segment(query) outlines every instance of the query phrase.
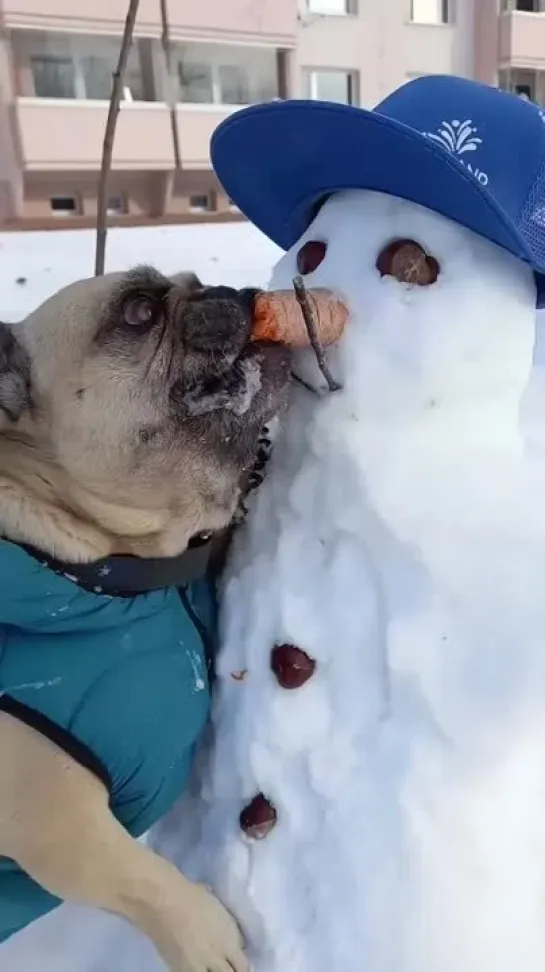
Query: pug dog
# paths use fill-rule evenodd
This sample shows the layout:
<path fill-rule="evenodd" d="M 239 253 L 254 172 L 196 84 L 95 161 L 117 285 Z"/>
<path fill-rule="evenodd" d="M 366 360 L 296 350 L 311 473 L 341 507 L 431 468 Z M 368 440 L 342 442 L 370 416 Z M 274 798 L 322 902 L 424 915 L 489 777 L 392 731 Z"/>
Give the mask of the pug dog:
<path fill-rule="evenodd" d="M 63 900 L 97 906 L 124 917 L 148 935 L 172 972 L 245 972 L 246 960 L 237 924 L 207 889 L 192 883 L 138 839 L 138 827 L 124 824 L 138 801 L 145 808 L 139 831 L 154 820 L 148 811 L 157 792 L 166 793 L 162 813 L 180 795 L 182 773 L 170 784 L 177 756 L 176 726 L 164 722 L 177 703 L 168 664 L 174 664 L 174 648 L 154 658 L 154 644 L 144 645 L 154 667 L 144 703 L 146 712 L 130 710 L 149 675 L 124 675 L 132 641 L 163 616 L 162 600 L 151 610 L 145 595 L 125 602 L 114 638 L 106 621 L 117 600 L 80 590 L 75 579 L 51 573 L 48 561 L 87 565 L 123 554 L 139 558 L 172 558 L 184 551 L 194 536 L 227 528 L 238 504 L 242 481 L 253 465 L 261 429 L 286 404 L 290 371 L 288 350 L 250 341 L 253 292 L 203 286 L 192 273 L 168 278 L 147 266 L 74 283 L 57 293 L 17 325 L 0 325 L 0 573 L 5 595 L 0 596 L 0 800 L 0 854 L 18 890 L 27 879 L 31 895 L 52 897 L 28 921 Z M 50 653 L 55 653 L 55 677 L 31 683 L 40 705 L 2 704 L 12 693 L 19 662 L 39 673 Z M 97 697 L 93 729 L 74 729 L 91 689 L 79 685 L 80 669 L 94 664 L 110 636 L 107 675 L 91 684 Z M 148 736 L 160 725 L 164 731 L 147 778 L 142 775 Z M 87 618 L 101 618 L 94 642 L 70 645 Z M 193 704 L 205 682 L 198 678 L 179 700 L 180 718 Z M 126 754 L 127 725 L 142 741 L 138 757 Z M 96 771 L 110 755 L 116 769 L 119 753 L 125 761 L 111 790 L 112 766 Z M 58 721 L 55 707 L 66 683 L 75 697 L 62 702 Z M 102 682 L 119 687 L 114 700 L 100 696 Z M 50 609 L 57 584 L 64 584 L 61 607 Z M 61 610 L 77 622 L 56 628 Z M 93 736 L 107 739 L 97 761 Z M 0 901 L 6 872 L 0 859 Z M 3 929 L 0 912 L 0 941 L 15 929 Z M 176 637 L 175 624 L 168 623 L 169 637 Z M 76 749 L 66 742 L 79 734 Z M 43 595 L 45 607 L 34 605 Z"/>

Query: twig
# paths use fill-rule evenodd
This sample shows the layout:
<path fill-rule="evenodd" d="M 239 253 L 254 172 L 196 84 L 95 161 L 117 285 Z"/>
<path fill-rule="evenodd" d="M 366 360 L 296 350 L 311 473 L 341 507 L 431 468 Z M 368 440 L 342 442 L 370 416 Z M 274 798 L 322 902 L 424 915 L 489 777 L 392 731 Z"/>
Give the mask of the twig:
<path fill-rule="evenodd" d="M 303 387 L 309 392 L 315 395 L 321 395 L 311 384 L 300 377 L 297 373 L 292 370 L 291 375 L 292 379 Z"/>
<path fill-rule="evenodd" d="M 172 63 L 168 13 L 167 6 L 167 0 L 160 0 L 161 17 L 162 25 L 162 34 L 161 41 L 164 59 L 165 77 L 167 89 L 166 93 L 169 110 L 175 166 L 176 171 L 181 170 L 181 157 L 177 116 L 177 99 L 174 87 L 172 73 Z"/>
<path fill-rule="evenodd" d="M 130 0 L 127 14 L 117 66 L 113 76 L 113 83 L 103 143 L 101 171 L 99 179 L 95 267 L 95 277 L 104 274 L 107 228 L 108 183 L 110 174 L 117 117 L 119 112 L 125 71 L 132 44 L 134 27 L 139 5 L 139 0 Z"/>
<path fill-rule="evenodd" d="M 334 379 L 329 369 L 325 356 L 324 350 L 320 342 L 314 317 L 303 280 L 301 276 L 296 276 L 293 281 L 294 291 L 302 312 L 312 348 L 313 348 L 319 368 L 328 386 L 329 391 L 333 392 L 340 390 L 342 386 Z"/>

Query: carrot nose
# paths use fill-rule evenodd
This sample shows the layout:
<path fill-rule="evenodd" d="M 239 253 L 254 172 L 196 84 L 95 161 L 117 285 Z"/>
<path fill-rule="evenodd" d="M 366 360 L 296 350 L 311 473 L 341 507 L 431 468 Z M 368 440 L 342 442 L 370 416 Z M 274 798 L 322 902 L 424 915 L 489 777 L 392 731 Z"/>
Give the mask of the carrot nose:
<path fill-rule="evenodd" d="M 312 345 L 299 300 L 293 290 L 260 293 L 255 297 L 251 340 L 283 344 L 293 348 L 305 348 Z M 348 309 L 342 300 L 332 291 L 320 288 L 306 290 L 309 308 L 313 316 L 319 342 L 324 347 L 332 344 L 339 340 L 342 335 L 349 316 Z"/>

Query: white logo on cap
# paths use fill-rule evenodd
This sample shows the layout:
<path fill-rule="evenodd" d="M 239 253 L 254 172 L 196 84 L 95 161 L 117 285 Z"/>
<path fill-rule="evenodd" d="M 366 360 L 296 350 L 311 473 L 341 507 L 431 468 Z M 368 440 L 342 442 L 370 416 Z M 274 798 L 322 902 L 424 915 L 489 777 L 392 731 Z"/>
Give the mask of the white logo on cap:
<path fill-rule="evenodd" d="M 471 164 L 463 157 L 468 153 L 477 151 L 482 145 L 483 141 L 478 134 L 478 129 L 473 125 L 472 120 L 468 119 L 462 122 L 455 120 L 451 122 L 443 121 L 436 133 L 427 132 L 423 133 L 426 137 L 439 144 L 457 158 L 479 182 L 482 186 L 488 186 L 489 178 L 487 174 Z"/>

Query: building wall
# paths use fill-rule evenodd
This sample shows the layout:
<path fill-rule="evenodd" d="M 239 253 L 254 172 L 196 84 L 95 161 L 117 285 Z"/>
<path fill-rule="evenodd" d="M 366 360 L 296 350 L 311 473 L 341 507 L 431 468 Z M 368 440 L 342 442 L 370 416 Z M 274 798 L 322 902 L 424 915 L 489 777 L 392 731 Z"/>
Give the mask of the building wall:
<path fill-rule="evenodd" d="M 235 216 L 237 211 L 230 203 L 214 175 L 210 171 L 185 173 L 179 176 L 166 173 L 137 173 L 129 171 L 119 171 L 112 174 L 109 184 L 109 198 L 121 203 L 121 208 L 112 211 L 111 216 L 121 223 L 125 220 L 162 218 L 165 214 L 165 198 L 168 197 L 167 215 L 173 216 L 209 219 L 210 211 L 200 203 L 197 207 L 191 202 L 203 202 L 206 196 L 214 214 Z M 37 221 L 62 228 L 72 219 L 95 220 L 97 213 L 97 191 L 98 179 L 96 173 L 32 173 L 24 175 L 22 218 L 33 224 Z M 74 200 L 75 208 L 72 216 L 62 211 L 52 215 L 51 198 Z"/>
<path fill-rule="evenodd" d="M 531 12 L 520 12 L 514 0 L 355 0 L 168 0 L 172 45 L 175 120 L 183 169 L 176 173 L 165 69 L 160 40 L 160 5 L 158 0 L 140 0 L 140 8 L 114 145 L 111 196 L 124 199 L 120 219 L 229 215 L 234 211 L 210 169 L 209 140 L 217 124 L 245 103 L 287 97 L 318 97 L 347 101 L 370 109 L 408 79 L 426 74 L 449 73 L 472 77 L 545 99 L 545 0 Z M 0 0 L 0 221 L 45 219 L 56 225 L 71 217 L 51 211 L 59 196 L 74 200 L 79 218 L 92 218 L 96 210 L 96 188 L 112 73 L 115 65 L 128 0 Z"/>
<path fill-rule="evenodd" d="M 264 43 L 284 43 L 293 38 L 296 26 L 296 8 L 293 0 L 194 0 L 169 0 L 168 10 L 173 37 L 180 37 L 204 39 L 260 40 Z M 2 22 L 9 27 L 27 26 L 55 30 L 60 28 L 72 31 L 113 33 L 117 35 L 122 31 L 127 11 L 127 0 L 93 0 L 92 4 L 85 0 L 2 0 Z M 140 0 L 136 26 L 136 36 L 160 37 L 161 32 L 160 6 L 157 0 Z"/>
<path fill-rule="evenodd" d="M 475 55 L 475 75 L 476 79 L 488 84 L 496 84 L 498 80 L 500 20 L 498 0 L 475 0 L 474 21 L 475 37 L 474 41 Z"/>
<path fill-rule="evenodd" d="M 364 107 L 373 107 L 392 90 L 413 77 L 425 74 L 449 73 L 472 77 L 475 71 L 474 28 L 475 6 L 489 0 L 457 0 L 453 22 L 448 24 L 411 22 L 411 0 L 373 0 L 360 0 L 358 16 L 302 18 L 296 55 L 299 69 L 299 86 L 302 82 L 301 72 L 306 68 L 338 68 L 351 69 L 359 74 L 360 104 Z"/>
<path fill-rule="evenodd" d="M 78 209 L 76 215 L 86 217 L 96 217 L 97 207 L 97 175 L 91 172 L 70 174 L 60 173 L 28 173 L 24 178 L 25 187 L 24 216 L 29 219 L 43 219 L 52 218 L 50 202 L 51 197 L 74 197 Z M 150 202 L 158 193 L 159 185 L 152 174 L 146 173 L 120 172 L 114 174 L 110 181 L 109 196 L 123 198 L 126 215 L 149 216 Z M 67 218 L 59 214 L 56 218 L 61 226 Z"/>

